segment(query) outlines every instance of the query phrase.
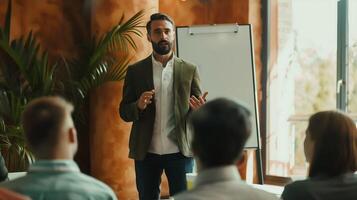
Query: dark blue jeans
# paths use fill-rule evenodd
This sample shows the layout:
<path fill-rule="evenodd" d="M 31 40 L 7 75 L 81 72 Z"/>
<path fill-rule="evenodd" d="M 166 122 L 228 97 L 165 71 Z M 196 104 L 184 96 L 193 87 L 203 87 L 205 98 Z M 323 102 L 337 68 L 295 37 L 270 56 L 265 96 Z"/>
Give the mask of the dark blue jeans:
<path fill-rule="evenodd" d="M 159 199 L 161 179 L 161 176 L 164 170 L 168 180 L 169 186 L 170 196 L 172 196 L 179 192 L 183 191 L 187 189 L 186 177 L 186 173 L 191 173 L 193 169 L 193 159 L 186 157 L 180 153 L 168 154 L 162 155 L 147 153 L 147 154 L 144 160 L 135 160 L 136 183 L 139 194 L 140 200 L 155 200 Z"/>

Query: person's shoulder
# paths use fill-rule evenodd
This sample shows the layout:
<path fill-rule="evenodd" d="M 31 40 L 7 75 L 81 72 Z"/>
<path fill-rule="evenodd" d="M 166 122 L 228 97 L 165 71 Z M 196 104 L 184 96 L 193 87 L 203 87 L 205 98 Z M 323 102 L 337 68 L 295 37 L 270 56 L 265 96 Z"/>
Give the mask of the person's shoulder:
<path fill-rule="evenodd" d="M 87 187 L 87 189 L 90 188 L 93 192 L 97 192 L 106 193 L 112 196 L 116 196 L 115 195 L 113 191 L 108 185 L 101 181 L 85 174 L 81 173 L 79 175 L 81 182 L 82 180 Z"/>
<path fill-rule="evenodd" d="M 175 57 L 175 61 L 181 63 L 186 67 L 193 68 L 197 68 L 197 65 L 191 62 L 178 57 Z"/>
<path fill-rule="evenodd" d="M 282 194 L 282 198 L 286 200 L 293 199 L 298 199 L 303 196 L 307 195 L 307 194 L 309 190 L 309 185 L 311 184 L 311 180 L 307 179 L 305 180 L 303 180 L 295 181 L 285 186 Z"/>
<path fill-rule="evenodd" d="M 79 172 L 80 173 L 61 173 L 49 175 L 28 175 L 16 179 L 11 181 L 7 181 L 0 184 L 0 187 L 6 188 L 15 191 L 23 193 L 21 194 L 29 195 L 34 197 L 42 194 L 46 191 L 52 191 L 49 193 L 50 199 L 56 199 L 55 196 L 60 192 L 67 191 L 65 192 L 69 195 L 75 194 L 79 197 L 95 196 L 97 200 L 98 199 L 117 200 L 116 196 L 112 189 L 104 183 L 94 178 Z"/>
<path fill-rule="evenodd" d="M 252 199 L 261 200 L 277 200 L 278 198 L 275 194 L 265 191 L 264 190 L 255 188 L 251 186 L 247 186 L 250 188 L 246 190 L 247 193 L 255 197 Z"/>
<path fill-rule="evenodd" d="M 310 179 L 306 179 L 304 180 L 300 180 L 292 182 L 288 184 L 284 187 L 284 191 L 286 189 L 292 190 L 304 188 L 308 187 L 308 186 L 312 181 Z"/>
<path fill-rule="evenodd" d="M 147 57 L 134 63 L 129 65 L 128 68 L 128 70 L 134 70 L 142 68 L 142 67 L 147 65 L 150 61 L 152 59 L 151 56 L 151 55 Z"/>
<path fill-rule="evenodd" d="M 222 187 L 217 185 L 216 183 L 210 183 L 212 184 L 208 184 L 197 186 L 189 190 L 174 196 L 174 199 L 177 200 L 202 200 L 221 199 L 227 199 L 227 192 L 225 191 L 221 191 Z"/>
<path fill-rule="evenodd" d="M 0 183 L 0 188 L 4 188 L 11 189 L 15 185 L 17 184 L 13 182 L 15 181 L 4 181 Z"/>
<path fill-rule="evenodd" d="M 246 184 L 241 181 L 229 181 L 227 182 L 219 182 L 203 185 L 192 189 L 186 192 L 180 194 L 174 197 L 175 200 L 195 200 L 226 199 L 253 200 L 276 200 L 278 199 L 274 194 L 266 192 L 262 190 L 256 189 Z"/>
<path fill-rule="evenodd" d="M 0 183 L 0 187 L 5 188 L 12 189 L 24 186 L 28 185 L 29 182 L 30 184 L 31 179 L 32 178 L 27 176 L 29 175 L 25 175 L 25 176 L 17 178 L 13 180 L 4 181 Z"/>
<path fill-rule="evenodd" d="M 347 174 L 345 177 L 344 181 L 349 183 L 356 184 L 357 184 L 357 174 L 355 173 L 351 173 L 353 174 Z"/>
<path fill-rule="evenodd" d="M 252 186 L 247 184 L 244 182 L 240 181 L 236 181 L 231 189 L 234 190 L 232 189 L 236 188 L 237 193 L 244 193 L 245 196 L 250 199 L 261 200 L 276 200 L 278 199 L 276 195 L 272 193 L 264 191 L 264 190 L 252 187 Z"/>
<path fill-rule="evenodd" d="M 186 191 L 178 194 L 173 197 L 174 200 L 205 200 L 203 199 L 208 200 L 205 195 L 207 195 L 207 193 L 204 193 L 200 194 L 197 190 L 193 189 L 192 190 Z"/>
<path fill-rule="evenodd" d="M 85 182 L 90 185 L 95 186 L 99 188 L 109 189 L 109 186 L 105 184 L 105 183 L 95 178 L 90 176 L 83 173 L 80 173 L 79 176 L 81 181 Z"/>

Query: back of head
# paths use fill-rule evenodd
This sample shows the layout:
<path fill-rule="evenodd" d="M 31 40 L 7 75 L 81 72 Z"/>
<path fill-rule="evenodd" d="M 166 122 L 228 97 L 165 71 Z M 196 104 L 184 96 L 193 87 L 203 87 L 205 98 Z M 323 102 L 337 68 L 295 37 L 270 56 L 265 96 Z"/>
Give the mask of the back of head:
<path fill-rule="evenodd" d="M 220 98 L 209 102 L 204 105 L 198 110 L 193 112 L 191 118 L 191 123 L 193 127 L 193 135 L 192 148 L 195 155 L 203 166 L 207 168 L 234 164 L 239 158 L 244 147 L 245 143 L 249 136 L 251 131 L 250 112 L 243 106 L 230 100 L 224 98 Z"/>
<path fill-rule="evenodd" d="M 29 146 L 32 150 L 36 156 L 45 153 L 46 150 L 49 154 L 56 147 L 60 138 L 61 133 L 66 126 L 74 126 L 69 121 L 70 115 L 73 109 L 73 106 L 60 97 L 41 97 L 30 102 L 26 107 L 22 115 L 22 122 L 27 142 Z"/>
<path fill-rule="evenodd" d="M 354 172 L 357 168 L 357 133 L 356 126 L 352 119 L 343 113 L 336 111 L 322 111 L 324 112 L 319 112 L 311 116 L 309 120 L 309 124 L 307 130 L 307 134 L 310 134 L 311 139 L 314 144 L 312 157 L 310 163 L 309 176 L 312 177 L 319 175 L 326 175 L 331 177 L 350 172 Z"/>

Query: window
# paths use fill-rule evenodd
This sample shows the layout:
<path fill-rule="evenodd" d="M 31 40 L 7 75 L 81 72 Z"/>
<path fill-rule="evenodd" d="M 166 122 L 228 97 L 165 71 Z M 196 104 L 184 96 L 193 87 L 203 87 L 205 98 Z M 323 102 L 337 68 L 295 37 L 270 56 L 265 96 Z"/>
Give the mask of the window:
<path fill-rule="evenodd" d="M 267 72 L 267 100 L 266 104 L 267 108 L 266 121 L 267 125 L 266 142 L 266 174 L 275 176 L 292 177 L 306 177 L 307 169 L 303 148 L 303 142 L 309 116 L 318 111 L 337 108 L 337 78 L 341 70 L 337 59 L 344 59 L 338 56 L 338 47 L 342 45 L 343 40 L 338 40 L 338 25 L 346 21 L 338 22 L 339 17 L 348 14 L 347 10 L 357 10 L 357 0 L 271 0 L 269 5 L 271 10 L 270 39 L 270 46 L 269 51 L 270 61 Z M 356 13 L 350 12 L 349 17 L 349 41 L 349 57 L 349 79 L 347 91 L 350 91 L 348 97 L 349 101 L 348 107 L 350 112 L 357 116 L 357 34 Z M 342 5 L 342 9 L 337 9 L 340 2 L 348 4 L 348 9 Z"/>

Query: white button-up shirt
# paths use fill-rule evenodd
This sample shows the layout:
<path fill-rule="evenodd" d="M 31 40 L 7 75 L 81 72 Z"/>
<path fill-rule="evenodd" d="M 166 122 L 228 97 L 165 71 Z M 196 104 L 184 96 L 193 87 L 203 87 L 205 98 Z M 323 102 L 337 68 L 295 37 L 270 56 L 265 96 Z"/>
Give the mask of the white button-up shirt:
<path fill-rule="evenodd" d="M 167 63 L 165 67 L 159 62 L 155 60 L 154 56 L 152 56 L 153 70 L 153 79 L 155 91 L 155 96 L 154 94 L 156 110 L 154 126 L 152 139 L 151 144 L 148 151 L 151 153 L 159 154 L 159 155 L 175 153 L 179 152 L 179 148 L 168 136 L 175 128 L 174 108 L 173 89 L 173 73 L 174 57 L 172 57 Z"/>

